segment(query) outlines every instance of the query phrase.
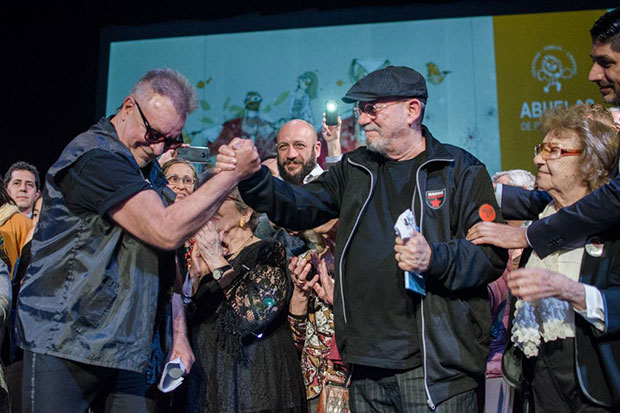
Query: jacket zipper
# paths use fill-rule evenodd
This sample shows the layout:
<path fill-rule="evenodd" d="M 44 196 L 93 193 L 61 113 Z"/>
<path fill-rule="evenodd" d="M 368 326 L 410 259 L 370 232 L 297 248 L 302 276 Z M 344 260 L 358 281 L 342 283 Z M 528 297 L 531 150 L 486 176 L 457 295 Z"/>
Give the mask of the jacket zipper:
<path fill-rule="evenodd" d="M 423 365 L 424 387 L 427 398 L 427 404 L 431 410 L 435 410 L 436 406 L 433 401 L 428 386 L 427 362 L 426 353 L 426 341 L 425 328 L 424 305 L 424 301 L 423 297 L 420 301 L 421 306 L 422 326 L 422 339 Z M 431 162 L 440 161 L 445 161 L 450 162 L 454 159 L 430 159 L 423 163 L 416 172 L 416 190 L 418 194 L 420 203 L 420 219 L 419 230 L 420 234 L 423 234 L 423 222 L 424 216 L 423 211 L 424 207 L 422 193 L 419 189 L 419 173 L 422 168 Z"/>
<path fill-rule="evenodd" d="M 374 177 L 372 173 L 368 168 L 363 165 L 354 162 L 349 159 L 347 159 L 348 162 L 365 170 L 370 175 L 371 179 L 370 186 L 370 190 L 367 198 L 363 205 L 361 210 L 357 217 L 352 230 L 349 235 L 343 249 L 342 256 L 339 265 L 339 276 L 340 292 L 343 312 L 343 316 L 345 324 L 347 323 L 347 319 L 346 310 L 343 287 L 343 266 L 344 258 L 352 237 L 354 231 L 357 227 L 362 214 L 371 198 L 374 186 Z"/>

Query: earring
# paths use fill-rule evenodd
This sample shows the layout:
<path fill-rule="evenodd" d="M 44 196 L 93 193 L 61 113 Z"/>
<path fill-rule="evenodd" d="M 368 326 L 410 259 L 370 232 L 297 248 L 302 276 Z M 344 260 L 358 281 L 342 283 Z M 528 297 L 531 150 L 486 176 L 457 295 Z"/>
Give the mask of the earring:
<path fill-rule="evenodd" d="M 244 228 L 246 224 L 246 222 L 244 218 L 242 218 L 244 217 L 240 218 L 239 222 L 239 226 L 240 228 Z"/>

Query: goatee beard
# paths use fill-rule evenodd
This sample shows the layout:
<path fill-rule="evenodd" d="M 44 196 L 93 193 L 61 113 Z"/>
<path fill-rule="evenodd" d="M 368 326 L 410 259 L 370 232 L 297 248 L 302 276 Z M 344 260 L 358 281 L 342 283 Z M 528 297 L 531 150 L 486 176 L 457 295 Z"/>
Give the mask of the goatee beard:
<path fill-rule="evenodd" d="M 313 152 L 313 157 L 306 162 L 302 164 L 302 168 L 298 172 L 294 174 L 290 174 L 280 162 L 278 162 L 278 168 L 281 178 L 285 181 L 291 184 L 296 185 L 302 185 L 305 177 L 313 170 L 316 164 L 316 157 Z"/>

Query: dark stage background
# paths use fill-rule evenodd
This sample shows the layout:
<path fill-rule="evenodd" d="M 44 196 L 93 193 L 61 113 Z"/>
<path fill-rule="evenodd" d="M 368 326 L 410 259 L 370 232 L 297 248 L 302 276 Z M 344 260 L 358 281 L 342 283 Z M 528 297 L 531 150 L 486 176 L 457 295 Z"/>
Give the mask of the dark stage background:
<path fill-rule="evenodd" d="M 363 0 L 355 2 L 341 1 L 293 1 L 281 2 L 250 0 L 227 0 L 223 2 L 202 2 L 178 1 L 161 4 L 150 2 L 123 3 L 119 2 L 83 2 L 78 5 L 46 4 L 31 6 L 10 5 L 6 1 L 0 9 L 2 38 L 3 93 L 2 138 L 0 153 L 0 173 L 4 173 L 11 163 L 21 159 L 35 164 L 43 175 L 56 159 L 65 145 L 77 134 L 85 130 L 102 115 L 101 96 L 96 96 L 100 66 L 108 62 L 100 58 L 101 37 L 105 27 L 126 26 L 134 33 L 160 31 L 162 36 L 174 35 L 175 26 L 192 27 L 193 34 L 199 34 L 201 26 L 222 32 L 299 27 L 437 18 L 591 9 L 617 7 L 618 1 L 581 0 L 527 1 L 429 1 Z"/>

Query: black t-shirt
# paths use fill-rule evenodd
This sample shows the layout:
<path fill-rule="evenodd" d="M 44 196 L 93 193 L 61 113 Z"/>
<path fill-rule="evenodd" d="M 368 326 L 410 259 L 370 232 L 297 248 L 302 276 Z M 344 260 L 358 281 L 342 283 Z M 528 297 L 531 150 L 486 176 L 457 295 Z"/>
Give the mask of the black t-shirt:
<path fill-rule="evenodd" d="M 385 160 L 379 164 L 375 191 L 352 239 L 345 266 L 345 277 L 359 281 L 354 284 L 348 283 L 349 288 L 345 292 L 346 302 L 356 304 L 347 326 L 356 338 L 346 352 L 354 357 L 353 363 L 396 369 L 410 369 L 421 365 L 420 345 L 417 333 L 415 311 L 420 302 L 419 296 L 406 290 L 404 286 L 404 273 L 398 267 L 395 257 L 394 247 L 396 238 L 394 226 L 400 214 L 407 209 L 419 210 L 419 200 L 417 194 L 414 201 L 414 193 L 416 185 L 415 173 L 426 158 L 426 152 L 411 160 L 403 161 Z M 413 209 L 412 201 L 416 203 L 416 209 Z"/>
<path fill-rule="evenodd" d="M 152 188 L 145 179 L 126 158 L 104 150 L 94 149 L 83 155 L 65 171 L 57 180 L 70 210 L 79 215 L 88 212 L 95 212 L 102 216 L 111 208 L 126 200 L 135 194 L 143 190 Z"/>

